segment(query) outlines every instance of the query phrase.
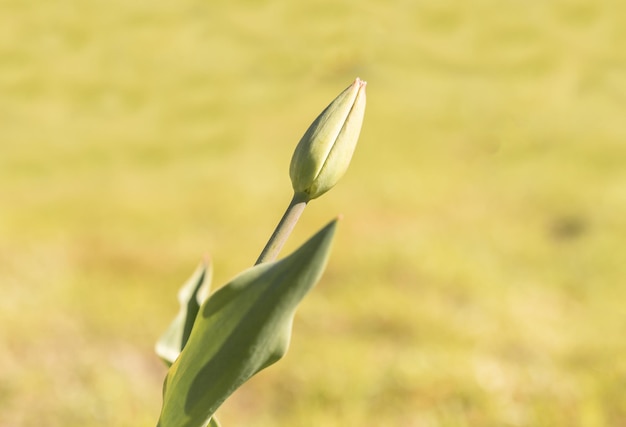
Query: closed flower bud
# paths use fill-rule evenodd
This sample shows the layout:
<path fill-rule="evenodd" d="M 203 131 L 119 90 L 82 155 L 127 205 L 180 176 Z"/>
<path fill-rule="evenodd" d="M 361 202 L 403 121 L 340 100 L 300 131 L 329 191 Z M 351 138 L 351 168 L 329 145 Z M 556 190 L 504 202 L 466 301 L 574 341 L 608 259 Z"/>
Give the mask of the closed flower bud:
<path fill-rule="evenodd" d="M 347 169 L 356 146 L 362 125 L 366 102 L 366 82 L 357 78 L 354 83 L 343 91 L 315 120 L 308 129 L 298 144 L 293 155 L 290 166 L 290 175 L 294 192 L 298 194 L 303 194 L 306 199 L 311 200 L 320 196 L 332 188 L 344 174 Z"/>

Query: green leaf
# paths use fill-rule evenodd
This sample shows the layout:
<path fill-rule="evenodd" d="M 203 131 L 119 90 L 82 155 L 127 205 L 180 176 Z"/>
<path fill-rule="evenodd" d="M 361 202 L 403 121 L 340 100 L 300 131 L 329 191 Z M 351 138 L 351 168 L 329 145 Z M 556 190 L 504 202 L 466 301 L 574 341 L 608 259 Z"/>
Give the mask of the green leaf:
<path fill-rule="evenodd" d="M 212 273 L 211 264 L 205 259 L 198 267 L 193 274 L 182 287 L 179 291 L 178 298 L 180 305 L 180 311 L 157 342 L 156 344 L 155 351 L 160 358 L 169 366 L 174 362 L 186 344 L 190 335 L 195 320 L 201 304 L 207 299 L 210 291 L 210 284 Z"/>
<path fill-rule="evenodd" d="M 164 387 L 164 401 L 159 423 L 159 427 L 200 427 L 210 418 L 229 395 L 257 372 L 279 360 L 287 351 L 290 338 L 293 317 L 298 304 L 310 289 L 316 284 L 325 268 L 336 226 L 336 221 L 332 221 L 292 254 L 280 261 L 258 265 L 241 273 L 225 286 L 217 291 L 202 305 L 188 343 L 168 372 Z"/>

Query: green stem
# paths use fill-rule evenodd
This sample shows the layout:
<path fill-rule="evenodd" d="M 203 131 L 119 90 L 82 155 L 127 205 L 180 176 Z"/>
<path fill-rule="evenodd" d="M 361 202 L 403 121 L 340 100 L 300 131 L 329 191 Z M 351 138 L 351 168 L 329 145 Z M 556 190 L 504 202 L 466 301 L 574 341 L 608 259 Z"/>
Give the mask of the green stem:
<path fill-rule="evenodd" d="M 295 193 L 288 207 L 273 233 L 260 255 L 255 264 L 256 265 L 266 262 L 272 261 L 276 258 L 292 231 L 307 204 L 309 200 L 305 194 L 301 193 Z"/>

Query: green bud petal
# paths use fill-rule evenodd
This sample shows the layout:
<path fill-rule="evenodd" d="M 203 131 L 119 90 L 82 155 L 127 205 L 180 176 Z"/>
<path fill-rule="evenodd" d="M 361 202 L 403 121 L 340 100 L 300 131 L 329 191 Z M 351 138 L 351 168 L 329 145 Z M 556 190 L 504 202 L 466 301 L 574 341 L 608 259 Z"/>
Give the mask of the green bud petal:
<path fill-rule="evenodd" d="M 317 198 L 332 188 L 344 174 L 347 169 L 356 146 L 362 125 L 366 102 L 366 96 L 365 92 L 366 82 L 357 78 L 354 83 L 343 91 L 315 120 L 308 129 L 298 144 L 293 155 L 290 166 L 290 175 L 294 192 L 306 194 L 309 200 Z"/>

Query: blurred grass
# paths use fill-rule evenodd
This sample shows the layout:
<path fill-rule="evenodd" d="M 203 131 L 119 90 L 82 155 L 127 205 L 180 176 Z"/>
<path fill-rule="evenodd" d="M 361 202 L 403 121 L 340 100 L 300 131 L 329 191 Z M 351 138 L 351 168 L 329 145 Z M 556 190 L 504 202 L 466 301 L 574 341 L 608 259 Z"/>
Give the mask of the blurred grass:
<path fill-rule="evenodd" d="M 205 252 L 215 261 L 215 283 L 220 284 L 253 263 L 291 196 L 287 172 L 292 150 L 309 123 L 334 96 L 357 76 L 368 80 L 368 110 L 360 144 L 348 174 L 336 189 L 309 207 L 288 246 L 290 251 L 338 212 L 344 214 L 327 274 L 299 311 L 289 356 L 236 393 L 219 412 L 224 426 L 626 426 L 626 267 L 622 259 L 626 232 L 626 125 L 626 6 L 617 1 L 477 2 L 228 2 L 4 1 L 0 20 L 0 324 L 0 426 L 132 426 L 156 424 L 164 369 L 152 352 L 153 343 L 176 311 L 175 293 Z"/>

